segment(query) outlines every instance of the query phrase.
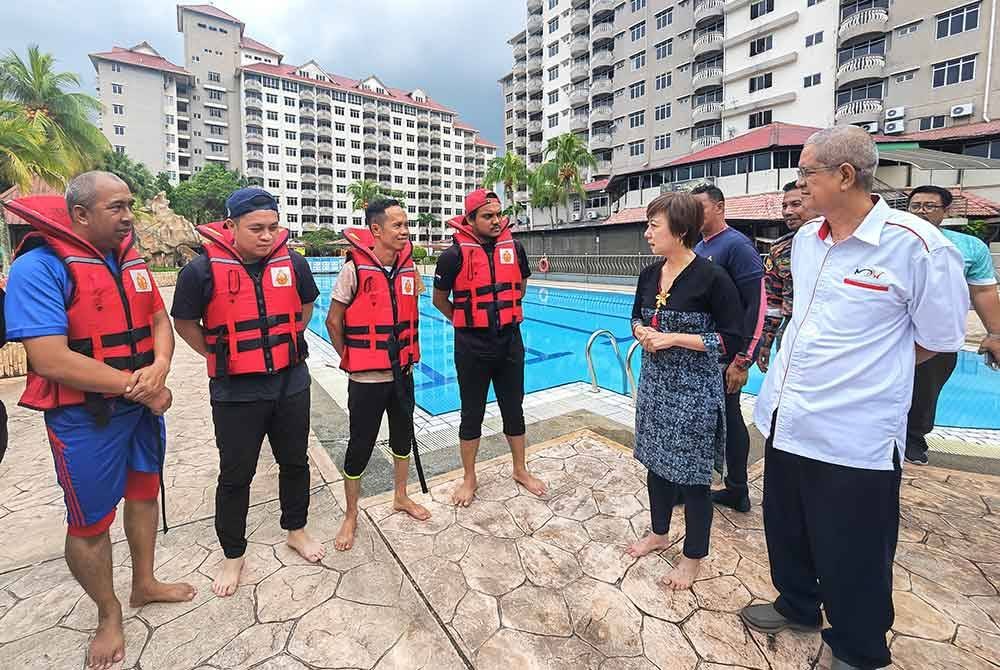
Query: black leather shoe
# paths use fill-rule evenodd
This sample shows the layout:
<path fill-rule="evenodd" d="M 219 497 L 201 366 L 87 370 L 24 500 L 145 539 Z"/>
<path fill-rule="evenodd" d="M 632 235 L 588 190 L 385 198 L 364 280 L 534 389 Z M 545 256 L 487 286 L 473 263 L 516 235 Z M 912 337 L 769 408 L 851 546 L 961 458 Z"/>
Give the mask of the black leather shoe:
<path fill-rule="evenodd" d="M 731 508 L 742 513 L 747 513 L 752 508 L 747 489 L 740 490 L 736 489 L 725 488 L 712 493 L 712 503 Z"/>
<path fill-rule="evenodd" d="M 822 627 L 818 625 L 814 626 L 806 625 L 790 620 L 779 613 L 771 603 L 754 605 L 743 608 L 740 613 L 741 619 L 752 629 L 767 634 L 773 634 L 785 630 L 790 630 L 808 632 L 818 632 Z M 852 666 L 845 666 L 843 670 L 847 670 Z"/>

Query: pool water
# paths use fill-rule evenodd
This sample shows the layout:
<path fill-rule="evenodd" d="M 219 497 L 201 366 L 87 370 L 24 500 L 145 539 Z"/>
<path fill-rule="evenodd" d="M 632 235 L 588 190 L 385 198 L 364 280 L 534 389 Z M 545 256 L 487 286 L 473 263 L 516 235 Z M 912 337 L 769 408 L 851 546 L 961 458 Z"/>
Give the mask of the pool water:
<path fill-rule="evenodd" d="M 632 342 L 630 320 L 633 298 L 632 294 L 533 286 L 529 285 L 523 304 L 525 316 L 522 331 L 526 354 L 525 390 L 529 393 L 589 379 L 585 354 L 586 342 L 595 330 L 606 329 L 612 332 L 623 358 Z M 433 306 L 429 292 L 420 299 L 421 360 L 414 377 L 417 404 L 429 414 L 437 415 L 460 409 L 459 395 L 453 360 L 453 328 Z M 938 425 L 971 428 L 1000 429 L 1000 373 L 987 369 L 981 356 L 968 352 L 961 352 L 956 370 L 942 391 L 935 420 Z M 599 386 L 626 395 L 630 390 L 622 366 L 615 356 L 609 338 L 603 337 L 593 345 L 592 356 Z M 316 274 L 315 278 L 320 292 L 309 327 L 315 333 L 329 340 L 324 323 L 336 274 Z M 744 392 L 757 394 L 764 375 L 754 366 Z M 631 364 L 638 380 L 641 355 L 637 351 Z M 491 389 L 489 399 L 495 399 Z"/>

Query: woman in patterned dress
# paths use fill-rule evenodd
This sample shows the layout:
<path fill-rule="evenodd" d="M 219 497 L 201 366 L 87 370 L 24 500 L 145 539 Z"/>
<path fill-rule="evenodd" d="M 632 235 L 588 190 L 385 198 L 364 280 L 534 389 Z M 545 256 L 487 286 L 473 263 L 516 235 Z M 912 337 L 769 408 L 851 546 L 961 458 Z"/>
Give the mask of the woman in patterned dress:
<path fill-rule="evenodd" d="M 663 586 L 676 590 L 689 588 L 698 575 L 701 560 L 708 554 L 713 509 L 710 494 L 713 468 L 721 471 L 725 440 L 724 391 L 720 363 L 740 349 L 740 298 L 726 270 L 692 252 L 704 219 L 698 200 L 686 193 L 662 194 L 648 205 L 645 237 L 653 253 L 664 258 L 644 269 L 639 277 L 632 314 L 633 334 L 644 349 L 636 404 L 635 457 L 646 467 L 652 531 L 627 549 L 630 556 L 637 557 L 666 548 L 672 508 L 681 493 L 685 504 L 685 536 L 683 554 L 672 571 L 663 578 Z"/>

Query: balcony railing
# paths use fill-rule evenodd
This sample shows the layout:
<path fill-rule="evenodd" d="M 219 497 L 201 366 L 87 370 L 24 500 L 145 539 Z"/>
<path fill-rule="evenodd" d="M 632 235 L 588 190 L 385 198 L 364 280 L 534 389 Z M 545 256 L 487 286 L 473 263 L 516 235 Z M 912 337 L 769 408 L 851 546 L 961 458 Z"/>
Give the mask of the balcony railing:
<path fill-rule="evenodd" d="M 570 28 L 575 31 L 582 30 L 588 27 L 590 23 L 590 13 L 586 10 L 576 10 L 572 12 L 570 19 Z"/>
<path fill-rule="evenodd" d="M 852 101 L 838 107 L 835 113 L 835 119 L 840 120 L 856 116 L 870 114 L 881 114 L 884 108 L 883 101 L 879 99 L 866 99 L 860 100 Z"/>
<path fill-rule="evenodd" d="M 592 52 L 590 63 L 592 69 L 607 67 L 610 67 L 614 62 L 614 55 L 611 50 L 603 49 Z"/>
<path fill-rule="evenodd" d="M 718 67 L 707 67 L 700 70 L 696 71 L 692 78 L 692 83 L 694 86 L 705 85 L 709 85 L 717 82 L 720 83 L 723 75 L 723 69 Z"/>
<path fill-rule="evenodd" d="M 708 148 L 716 145 L 722 142 L 722 137 L 715 135 L 708 135 L 696 138 L 692 142 L 692 150 L 696 151 Z"/>
<path fill-rule="evenodd" d="M 713 31 L 703 35 L 696 40 L 693 46 L 694 54 L 698 55 L 709 51 L 721 49 L 724 41 L 723 33 L 720 31 Z"/>
<path fill-rule="evenodd" d="M 840 78 L 858 73 L 869 71 L 876 75 L 884 69 L 886 62 L 885 56 L 880 54 L 869 54 L 854 58 L 845 62 L 838 68 L 837 75 L 838 79 Z"/>
<path fill-rule="evenodd" d="M 863 32 L 865 28 L 870 28 L 874 30 L 882 30 L 888 24 L 889 16 L 887 9 L 875 7 L 859 11 L 849 16 L 842 21 L 839 28 L 839 32 L 842 36 L 846 33 L 854 33 Z"/>
<path fill-rule="evenodd" d="M 694 19 L 696 23 L 706 18 L 715 16 L 719 16 L 723 14 L 724 0 L 698 0 L 694 6 Z"/>

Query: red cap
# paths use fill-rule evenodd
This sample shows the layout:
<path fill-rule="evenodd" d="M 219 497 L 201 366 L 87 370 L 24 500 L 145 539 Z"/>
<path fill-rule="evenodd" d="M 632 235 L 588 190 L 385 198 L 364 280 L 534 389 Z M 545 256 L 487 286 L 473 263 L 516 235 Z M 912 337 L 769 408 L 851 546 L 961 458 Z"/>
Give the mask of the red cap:
<path fill-rule="evenodd" d="M 484 189 L 477 189 L 466 195 L 464 200 L 465 214 L 467 216 L 485 204 L 490 199 L 496 200 L 499 204 L 499 197 L 495 192 Z"/>

